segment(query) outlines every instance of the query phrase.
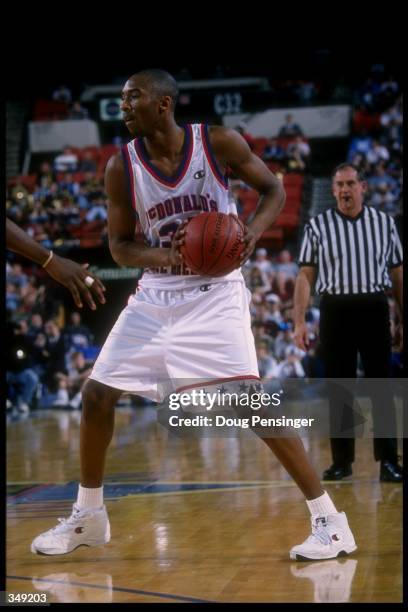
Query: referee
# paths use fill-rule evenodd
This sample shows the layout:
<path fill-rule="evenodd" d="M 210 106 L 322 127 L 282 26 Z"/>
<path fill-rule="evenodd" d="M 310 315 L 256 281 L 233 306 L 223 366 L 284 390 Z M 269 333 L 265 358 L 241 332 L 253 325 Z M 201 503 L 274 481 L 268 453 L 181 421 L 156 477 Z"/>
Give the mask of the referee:
<path fill-rule="evenodd" d="M 305 316 L 314 282 L 316 293 L 321 296 L 320 309 L 320 340 L 327 378 L 356 378 L 358 352 L 367 378 L 388 378 L 391 373 L 391 339 L 388 301 L 385 292 L 392 287 L 402 322 L 402 248 L 393 218 L 364 203 L 366 183 L 358 170 L 352 164 L 344 163 L 336 168 L 332 176 L 332 190 L 338 205 L 309 220 L 305 227 L 299 260 L 300 271 L 296 281 L 294 298 L 295 314 L 295 344 L 304 351 L 308 349 L 308 337 Z M 380 462 L 380 481 L 402 482 L 402 468 L 398 464 L 396 433 L 395 409 L 388 410 L 378 397 L 373 399 L 373 416 L 374 432 L 378 431 L 381 418 L 386 410 L 387 438 L 374 437 L 374 458 Z M 330 438 L 333 463 L 323 474 L 323 480 L 339 480 L 352 474 L 355 440 L 351 438 Z M 331 396 L 330 401 L 331 431 L 338 430 L 340 415 Z"/>

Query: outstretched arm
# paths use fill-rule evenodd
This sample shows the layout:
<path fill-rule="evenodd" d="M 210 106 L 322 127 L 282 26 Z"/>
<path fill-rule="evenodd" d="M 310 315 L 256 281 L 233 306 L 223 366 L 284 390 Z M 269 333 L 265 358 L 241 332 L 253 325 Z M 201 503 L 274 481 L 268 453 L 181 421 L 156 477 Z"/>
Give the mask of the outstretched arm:
<path fill-rule="evenodd" d="M 87 271 L 88 263 L 82 266 L 71 260 L 57 255 L 53 253 L 34 240 L 12 221 L 6 218 L 6 248 L 19 254 L 42 266 L 52 278 L 69 289 L 77 306 L 81 308 L 83 299 L 88 304 L 91 309 L 97 309 L 93 298 L 97 297 L 100 303 L 105 303 L 104 293 L 105 287 L 96 276 Z M 90 277 L 94 279 L 92 286 L 88 288 L 84 281 L 86 277 Z"/>

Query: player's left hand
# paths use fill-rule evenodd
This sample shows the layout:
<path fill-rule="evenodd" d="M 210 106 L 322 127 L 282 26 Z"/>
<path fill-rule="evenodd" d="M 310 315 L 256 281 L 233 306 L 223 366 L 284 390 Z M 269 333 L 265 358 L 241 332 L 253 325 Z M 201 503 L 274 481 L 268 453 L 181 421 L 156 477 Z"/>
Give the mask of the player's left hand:
<path fill-rule="evenodd" d="M 243 241 L 245 244 L 245 248 L 242 254 L 240 259 L 239 266 L 242 266 L 249 258 L 253 252 L 257 241 L 258 237 L 252 229 L 245 225 L 244 226 L 244 232 Z"/>

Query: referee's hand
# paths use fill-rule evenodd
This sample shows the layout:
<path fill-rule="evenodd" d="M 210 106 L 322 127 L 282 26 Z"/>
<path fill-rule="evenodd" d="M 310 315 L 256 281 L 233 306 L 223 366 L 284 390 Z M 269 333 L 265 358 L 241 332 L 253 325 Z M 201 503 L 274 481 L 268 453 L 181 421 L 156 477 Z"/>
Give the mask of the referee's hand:
<path fill-rule="evenodd" d="M 306 323 L 302 323 L 295 326 L 294 335 L 294 342 L 297 347 L 302 350 L 306 352 L 309 346 L 309 334 L 308 329 Z"/>

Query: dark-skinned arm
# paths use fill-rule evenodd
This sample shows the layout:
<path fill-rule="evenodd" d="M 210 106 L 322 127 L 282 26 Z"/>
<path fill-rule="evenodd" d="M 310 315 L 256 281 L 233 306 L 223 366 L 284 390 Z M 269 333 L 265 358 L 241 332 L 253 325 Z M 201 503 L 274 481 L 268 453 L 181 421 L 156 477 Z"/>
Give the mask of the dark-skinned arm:
<path fill-rule="evenodd" d="M 87 270 L 88 264 L 81 265 L 67 258 L 65 258 L 53 253 L 51 258 L 44 269 L 56 281 L 69 289 L 77 306 L 81 309 L 83 299 L 93 311 L 97 308 L 93 298 L 97 298 L 103 305 L 105 301 L 104 295 L 105 287 L 98 278 Z M 7 249 L 19 254 L 44 267 L 51 253 L 48 249 L 33 239 L 11 220 L 6 218 L 6 245 Z M 95 281 L 89 289 L 85 283 L 85 277 L 92 277 Z"/>
<path fill-rule="evenodd" d="M 172 248 L 156 248 L 147 246 L 140 240 L 135 240 L 136 217 L 132 205 L 128 189 L 123 158 L 120 154 L 116 154 L 108 162 L 105 174 L 105 187 L 108 197 L 108 219 L 109 247 L 113 258 L 118 265 L 133 267 L 165 267 L 180 264 L 182 260 L 176 246 L 176 240 L 173 240 Z M 181 230 L 180 226 L 175 235 L 175 238 Z"/>
<path fill-rule="evenodd" d="M 212 126 L 209 131 L 210 141 L 218 162 L 223 171 L 229 166 L 235 175 L 258 192 L 261 196 L 258 202 L 255 214 L 253 218 L 246 228 L 244 238 L 246 245 L 240 264 L 244 263 L 252 253 L 259 238 L 273 223 L 283 208 L 285 201 L 285 193 L 282 182 L 270 171 L 263 161 L 252 152 L 244 138 L 234 130 L 219 126 Z"/>

